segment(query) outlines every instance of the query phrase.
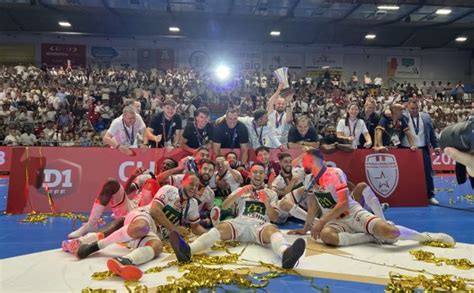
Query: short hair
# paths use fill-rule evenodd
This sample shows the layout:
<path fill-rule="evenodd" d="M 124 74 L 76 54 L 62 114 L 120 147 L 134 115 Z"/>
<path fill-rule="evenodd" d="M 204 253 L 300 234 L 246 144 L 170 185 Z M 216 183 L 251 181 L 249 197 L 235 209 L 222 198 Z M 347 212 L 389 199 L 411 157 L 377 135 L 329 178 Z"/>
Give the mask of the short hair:
<path fill-rule="evenodd" d="M 307 149 L 305 153 L 312 156 L 312 157 L 317 158 L 323 160 L 324 158 L 323 154 L 322 153 L 319 149 L 315 149 L 314 148 L 310 149 Z"/>
<path fill-rule="evenodd" d="M 198 166 L 199 168 L 204 164 L 209 164 L 213 166 L 215 169 L 215 162 L 212 161 L 208 159 L 202 159 L 198 162 Z"/>
<path fill-rule="evenodd" d="M 122 113 L 125 114 L 125 113 L 136 114 L 135 109 L 133 107 L 129 106 L 125 106 L 123 109 Z"/>
<path fill-rule="evenodd" d="M 279 161 L 281 161 L 286 158 L 288 157 L 292 158 L 290 154 L 286 152 L 281 152 L 283 153 L 278 153 L 278 155 L 277 156 Z"/>
<path fill-rule="evenodd" d="M 208 152 L 209 152 L 209 150 L 206 146 L 202 146 L 198 148 L 197 148 L 194 153 L 193 155 L 195 155 L 200 151 L 204 150 Z"/>
<path fill-rule="evenodd" d="M 264 169 L 265 169 L 265 165 L 262 163 L 258 162 L 254 162 L 250 168 L 250 170 L 255 166 L 259 166 L 263 168 Z"/>
<path fill-rule="evenodd" d="M 235 155 L 236 158 L 238 158 L 238 157 L 237 153 L 236 153 L 232 151 L 228 151 L 230 152 L 226 153 L 225 158 L 227 159 L 228 156 L 232 154 Z"/>
<path fill-rule="evenodd" d="M 364 105 L 371 104 L 376 105 L 376 100 L 373 98 L 367 98 Z"/>
<path fill-rule="evenodd" d="M 255 155 L 258 155 L 259 152 L 264 151 L 268 152 L 269 154 L 270 150 L 268 147 L 264 146 L 261 146 L 255 149 Z"/>
<path fill-rule="evenodd" d="M 257 120 L 258 120 L 266 114 L 267 114 L 267 111 L 262 109 L 258 109 L 260 110 L 256 110 L 253 115 L 254 119 Z"/>
<path fill-rule="evenodd" d="M 303 116 L 298 117 L 296 120 L 296 125 L 297 125 L 301 122 L 305 122 L 309 125 L 307 126 L 310 126 L 310 121 L 308 117 L 303 115 Z"/>
<path fill-rule="evenodd" d="M 201 113 L 208 117 L 210 116 L 210 112 L 208 108 L 206 107 L 202 107 L 198 108 L 195 112 L 195 116 L 197 116 Z"/>
<path fill-rule="evenodd" d="M 163 106 L 168 106 L 166 105 L 170 106 L 175 107 L 177 106 L 176 102 L 172 99 L 167 99 L 163 102 Z"/>
<path fill-rule="evenodd" d="M 193 172 L 189 172 L 189 171 L 185 173 L 184 174 L 182 181 L 182 182 L 186 181 L 189 177 L 193 176 L 197 177 L 199 176 L 195 173 Z"/>
<path fill-rule="evenodd" d="M 178 161 L 173 158 L 169 157 L 167 159 L 166 157 L 163 161 L 164 164 L 164 161 L 169 160 L 173 162 L 173 168 L 175 168 L 179 165 Z"/>
<path fill-rule="evenodd" d="M 227 117 L 227 114 L 231 114 L 230 113 L 239 115 L 239 110 L 236 108 L 231 108 L 227 109 L 227 110 L 225 114 Z"/>

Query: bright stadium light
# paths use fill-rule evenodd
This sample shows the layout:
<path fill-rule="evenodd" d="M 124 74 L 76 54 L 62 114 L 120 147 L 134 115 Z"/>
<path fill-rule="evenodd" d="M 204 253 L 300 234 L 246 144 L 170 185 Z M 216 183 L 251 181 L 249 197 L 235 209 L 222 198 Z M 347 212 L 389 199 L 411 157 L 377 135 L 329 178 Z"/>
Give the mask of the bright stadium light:
<path fill-rule="evenodd" d="M 178 27 L 169 27 L 169 31 L 172 32 L 180 32 L 180 28 Z"/>
<path fill-rule="evenodd" d="M 448 15 L 453 11 L 450 9 L 443 8 L 445 9 L 440 9 L 436 10 L 436 14 L 441 15 Z"/>
<path fill-rule="evenodd" d="M 230 73 L 230 69 L 228 66 L 224 65 L 220 65 L 216 67 L 215 73 L 216 75 L 219 80 L 225 80 L 229 77 Z"/>
<path fill-rule="evenodd" d="M 270 34 L 272 36 L 280 36 L 280 31 L 271 31 Z"/>
<path fill-rule="evenodd" d="M 378 8 L 378 10 L 399 10 L 400 8 L 399 6 L 395 5 L 380 5 L 376 8 Z"/>
<path fill-rule="evenodd" d="M 364 37 L 367 39 L 372 40 L 370 39 L 375 39 L 376 37 L 376 35 L 374 34 L 368 34 Z"/>
<path fill-rule="evenodd" d="M 457 37 L 456 40 L 458 42 L 465 42 L 467 39 L 467 37 L 461 36 L 459 37 Z"/>
<path fill-rule="evenodd" d="M 71 27 L 71 24 L 69 22 L 65 21 L 62 21 L 58 22 L 59 25 L 63 27 Z"/>

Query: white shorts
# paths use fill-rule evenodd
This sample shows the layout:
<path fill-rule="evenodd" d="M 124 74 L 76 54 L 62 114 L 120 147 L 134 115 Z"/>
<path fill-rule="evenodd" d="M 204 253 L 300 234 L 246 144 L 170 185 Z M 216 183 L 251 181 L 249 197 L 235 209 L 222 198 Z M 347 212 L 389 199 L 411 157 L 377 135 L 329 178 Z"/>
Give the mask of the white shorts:
<path fill-rule="evenodd" d="M 247 243 L 257 243 L 261 245 L 266 245 L 263 240 L 263 231 L 267 226 L 275 226 L 270 223 L 248 217 L 239 217 L 232 219 L 221 222 L 230 225 L 232 237 L 231 240 L 236 241 Z"/>
<path fill-rule="evenodd" d="M 300 195 L 293 193 L 295 192 L 291 192 L 287 194 L 279 201 L 284 200 L 286 200 L 300 207 L 304 210 L 306 211 L 308 210 L 307 205 L 306 196 L 304 195 Z M 276 223 L 281 224 L 285 223 L 288 219 L 290 215 L 288 211 L 285 211 L 279 208 L 277 208 L 279 215 L 277 220 Z"/>
<path fill-rule="evenodd" d="M 330 227 L 335 229 L 340 232 L 357 233 L 364 233 L 373 234 L 373 227 L 377 222 L 383 220 L 371 213 L 366 210 L 359 205 L 355 205 L 349 209 L 349 214 L 341 218 L 328 222 L 324 227 Z"/>
<path fill-rule="evenodd" d="M 155 223 L 153 219 L 147 210 L 138 208 L 133 210 L 128 213 L 125 217 L 124 225 L 129 225 L 134 221 L 139 219 L 141 220 L 145 220 L 148 224 L 150 228 L 149 233 L 145 236 L 138 239 L 134 239 L 127 242 L 127 247 L 132 248 L 136 248 L 144 246 L 151 240 L 161 240 L 157 234 L 157 228 Z"/>
<path fill-rule="evenodd" d="M 115 220 L 116 219 L 126 216 L 128 212 L 129 212 L 138 207 L 138 204 L 134 201 L 129 199 L 125 192 L 125 191 L 122 185 L 121 184 L 119 189 L 116 193 L 112 195 L 112 199 L 110 203 L 113 212 L 112 216 Z"/>

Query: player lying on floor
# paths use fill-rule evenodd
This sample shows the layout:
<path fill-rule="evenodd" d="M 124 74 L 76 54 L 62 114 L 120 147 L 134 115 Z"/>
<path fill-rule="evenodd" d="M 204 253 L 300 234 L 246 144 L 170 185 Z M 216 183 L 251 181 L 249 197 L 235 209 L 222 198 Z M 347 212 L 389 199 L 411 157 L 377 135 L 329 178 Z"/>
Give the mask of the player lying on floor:
<path fill-rule="evenodd" d="M 109 270 L 119 275 L 126 280 L 137 280 L 141 278 L 142 272 L 137 266 L 153 259 L 159 255 L 163 249 L 162 241 L 171 230 L 182 235 L 187 235 L 187 229 L 183 226 L 189 224 L 194 235 L 201 235 L 207 231 L 199 224 L 200 219 L 197 200 L 195 198 L 200 183 L 198 177 L 193 173 L 186 173 L 182 181 L 182 187 L 180 188 L 169 185 L 160 188 L 150 205 L 138 208 L 128 213 L 125 218 L 124 226 L 103 239 L 89 244 L 82 244 L 77 251 L 77 258 L 83 259 L 90 255 L 103 249 L 112 244 L 125 242 L 132 251 L 124 256 L 111 258 L 107 260 L 107 265 Z"/>
<path fill-rule="evenodd" d="M 338 168 L 324 166 L 322 153 L 318 150 L 307 150 L 303 158 L 303 165 L 306 174 L 311 174 L 311 179 L 305 187 L 306 192 L 299 192 L 299 196 L 307 196 L 309 201 L 316 200 L 317 206 L 322 210 L 322 216 L 312 227 L 311 234 L 314 239 L 321 239 L 325 244 L 343 246 L 377 241 L 393 243 L 399 240 L 413 240 L 421 242 L 432 241 L 437 241 L 451 245 L 455 244 L 454 239 L 449 235 L 442 233 L 419 232 L 399 225 L 394 225 L 367 211 L 349 195 L 345 173 Z M 316 205 L 308 205 L 308 214 L 315 214 Z M 313 223 L 305 223 L 305 227 L 310 225 Z"/>
<path fill-rule="evenodd" d="M 278 198 L 276 193 L 272 190 L 265 187 L 264 181 L 265 177 L 265 166 L 260 163 L 255 163 L 250 169 L 250 184 L 238 189 L 226 198 L 223 204 L 224 209 L 235 207 L 237 218 L 224 221 L 206 233 L 197 238 L 194 242 L 188 245 L 181 235 L 175 231 L 171 232 L 170 237 L 170 242 L 179 262 L 186 262 L 190 261 L 192 255 L 210 248 L 217 240 L 234 240 L 242 242 L 249 242 L 264 245 L 270 244 L 274 252 L 282 258 L 282 268 L 293 268 L 298 260 L 303 255 L 305 248 L 305 241 L 299 237 L 291 246 L 276 226 L 270 223 L 270 221 L 276 221 L 278 216 L 277 205 Z"/>

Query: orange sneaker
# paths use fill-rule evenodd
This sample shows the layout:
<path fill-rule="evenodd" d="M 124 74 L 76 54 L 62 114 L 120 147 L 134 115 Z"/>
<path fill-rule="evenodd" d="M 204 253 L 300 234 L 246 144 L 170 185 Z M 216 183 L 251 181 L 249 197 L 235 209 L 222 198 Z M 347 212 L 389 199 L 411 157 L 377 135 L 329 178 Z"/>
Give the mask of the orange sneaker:
<path fill-rule="evenodd" d="M 110 271 L 118 275 L 122 278 L 127 281 L 137 281 L 142 277 L 143 273 L 137 266 L 133 265 L 129 259 L 120 257 L 112 258 L 107 260 L 107 266 Z"/>

